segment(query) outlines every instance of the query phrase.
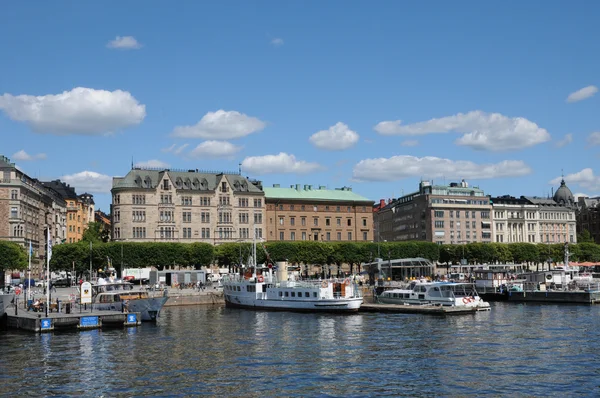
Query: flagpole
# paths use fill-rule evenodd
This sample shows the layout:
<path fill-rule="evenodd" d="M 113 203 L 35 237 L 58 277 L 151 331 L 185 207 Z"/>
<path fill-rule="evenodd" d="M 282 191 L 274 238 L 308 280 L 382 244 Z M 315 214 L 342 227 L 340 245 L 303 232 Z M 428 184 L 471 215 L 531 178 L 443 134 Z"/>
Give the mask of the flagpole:
<path fill-rule="evenodd" d="M 29 242 L 29 246 L 28 265 L 28 282 L 27 280 L 28 287 L 27 300 L 29 301 L 31 298 L 31 282 L 30 284 L 31 278 L 31 262 L 32 246 L 31 239 Z"/>
<path fill-rule="evenodd" d="M 46 318 L 48 315 L 48 310 L 50 303 L 50 274 L 49 267 L 50 259 L 52 252 L 52 245 L 50 233 L 50 227 L 48 227 L 47 232 L 47 251 L 46 258 L 47 262 L 46 267 L 46 303 L 45 310 Z"/>

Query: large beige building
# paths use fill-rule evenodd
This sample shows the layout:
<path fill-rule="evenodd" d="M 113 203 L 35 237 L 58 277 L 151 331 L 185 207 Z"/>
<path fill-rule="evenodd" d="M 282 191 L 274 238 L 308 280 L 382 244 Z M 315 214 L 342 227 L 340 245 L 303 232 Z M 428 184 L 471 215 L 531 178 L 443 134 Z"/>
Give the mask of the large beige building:
<path fill-rule="evenodd" d="M 447 185 L 433 185 L 427 181 L 422 181 L 417 192 L 412 193 L 379 205 L 375 211 L 374 220 L 376 241 L 401 241 L 418 240 L 434 242 L 440 244 L 454 244 L 474 242 L 492 242 L 491 211 L 491 205 L 489 199 L 479 187 L 471 187 L 464 181 Z"/>
<path fill-rule="evenodd" d="M 373 214 L 372 209 L 373 201 L 354 193 L 351 188 L 347 187 L 335 189 L 328 189 L 324 186 L 314 187 L 310 185 L 293 185 L 289 188 L 283 188 L 277 183 L 272 187 L 264 188 L 266 202 L 267 226 L 267 233 L 266 240 L 271 241 L 293 241 L 300 240 L 323 241 L 373 241 Z"/>
<path fill-rule="evenodd" d="M 537 243 L 577 243 L 576 222 L 576 205 L 573 195 L 563 180 L 560 186 L 552 198 L 524 197 L 517 198 L 506 195 L 499 197 L 491 198 L 493 205 L 493 227 L 494 241 L 501 243 L 514 243 L 518 242 Z"/>
<path fill-rule="evenodd" d="M 126 176 L 113 178 L 111 214 L 112 218 L 112 239 L 131 241 L 163 241 L 220 243 L 242 241 L 252 241 L 254 237 L 253 225 L 256 229 L 256 238 L 264 237 L 264 212 L 265 206 L 264 195 L 260 181 L 250 180 L 237 173 L 225 173 L 213 174 L 192 170 L 184 171 L 151 169 L 134 167 Z"/>
<path fill-rule="evenodd" d="M 31 178 L 20 170 L 4 156 L 0 156 L 0 239 L 15 242 L 28 250 L 30 243 L 33 251 L 31 266 L 31 277 L 36 279 L 44 276 L 47 241 L 47 229 L 50 228 L 50 236 L 54 245 L 62 243 L 66 236 L 66 204 L 59 193 L 46 187 L 38 180 Z"/>

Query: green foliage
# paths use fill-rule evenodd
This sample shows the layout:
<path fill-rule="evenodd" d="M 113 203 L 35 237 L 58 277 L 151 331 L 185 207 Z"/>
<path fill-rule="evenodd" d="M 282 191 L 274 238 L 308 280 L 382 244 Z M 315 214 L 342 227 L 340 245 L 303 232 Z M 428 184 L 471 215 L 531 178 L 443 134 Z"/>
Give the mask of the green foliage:
<path fill-rule="evenodd" d="M 580 243 L 594 243 L 594 240 L 590 233 L 590 231 L 586 229 L 584 229 L 584 230 L 578 233 L 577 236 L 577 242 Z"/>
<path fill-rule="evenodd" d="M 27 269 L 28 263 L 28 259 L 26 249 L 16 243 L 5 241 L 0 241 L 0 272 L 3 272 L 7 270 L 23 270 Z"/>
<path fill-rule="evenodd" d="M 464 255 L 470 264 L 499 263 L 541 263 L 552 257 L 552 262 L 562 262 L 564 255 L 564 244 L 496 243 L 472 243 L 461 245 L 438 245 L 434 243 L 417 241 L 405 242 L 331 242 L 296 241 L 292 242 L 271 242 L 257 245 L 257 260 L 259 264 L 266 262 L 266 251 L 269 255 L 271 262 L 287 261 L 292 264 L 305 265 L 338 265 L 338 270 L 344 263 L 354 270 L 363 263 L 374 261 L 379 254 L 384 259 L 424 257 L 432 261 L 448 264 L 459 264 Z M 189 266 L 197 269 L 213 264 L 234 269 L 241 263 L 246 265 L 252 254 L 252 245 L 248 243 L 230 243 L 214 246 L 204 243 L 185 244 L 181 243 L 147 242 L 141 243 L 125 242 L 94 243 L 90 252 L 90 242 L 80 242 L 72 244 L 54 245 L 51 266 L 51 270 L 71 270 L 74 264 L 77 272 L 88 271 L 91 255 L 93 270 L 106 268 L 110 259 L 114 268 L 119 269 L 122 263 L 124 268 L 148 267 L 153 266 L 161 270 L 166 266 Z M 0 269 L 26 269 L 27 259 L 24 249 L 18 245 L 7 242 L 0 242 Z M 600 245 L 592 243 L 569 244 L 572 261 L 600 261 Z"/>
<path fill-rule="evenodd" d="M 106 225 L 102 223 L 98 222 L 89 222 L 87 229 L 83 233 L 82 237 L 82 241 L 89 242 L 98 243 L 102 242 L 107 243 L 110 239 L 110 231 Z"/>

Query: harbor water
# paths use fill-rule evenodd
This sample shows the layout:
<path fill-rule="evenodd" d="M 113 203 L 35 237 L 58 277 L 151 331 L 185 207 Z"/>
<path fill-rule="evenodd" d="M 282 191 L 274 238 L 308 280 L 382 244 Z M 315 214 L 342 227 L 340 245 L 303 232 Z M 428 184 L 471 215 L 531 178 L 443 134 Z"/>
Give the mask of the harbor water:
<path fill-rule="evenodd" d="M 562 396 L 566 395 L 595 396 L 600 395 L 600 306 L 492 303 L 492 310 L 471 315 L 448 317 L 400 314 L 364 313 L 352 315 L 305 314 L 227 309 L 221 306 L 165 307 L 157 324 L 147 324 L 134 328 L 39 334 L 0 331 L 0 396 L 84 396 L 88 397 L 173 396 L 335 396 L 339 397 L 388 396 L 474 396 L 491 395 Z"/>

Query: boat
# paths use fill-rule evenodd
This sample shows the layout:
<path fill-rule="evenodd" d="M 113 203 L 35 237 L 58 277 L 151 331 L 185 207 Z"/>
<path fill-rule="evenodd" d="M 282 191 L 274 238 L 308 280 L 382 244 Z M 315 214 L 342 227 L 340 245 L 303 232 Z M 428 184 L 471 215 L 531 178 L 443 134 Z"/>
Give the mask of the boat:
<path fill-rule="evenodd" d="M 161 310 L 168 299 L 166 289 L 163 293 L 152 295 L 147 291 L 136 286 L 129 282 L 123 281 L 105 282 L 101 281 L 92 285 L 92 309 L 100 311 L 104 310 L 117 311 L 123 311 L 139 313 L 142 321 L 156 321 L 160 314 Z"/>
<path fill-rule="evenodd" d="M 431 305 L 457 307 L 471 307 L 479 311 L 490 310 L 490 304 L 482 299 L 478 294 L 473 283 L 449 282 L 427 282 L 413 281 L 408 288 L 402 289 L 392 289 L 384 291 L 376 297 L 378 303 L 387 304 L 416 305 Z"/>
<path fill-rule="evenodd" d="M 14 304 L 16 295 L 3 290 L 0 290 L 0 318 L 4 317 L 5 313 L 6 315 L 7 310 L 10 305 Z"/>

